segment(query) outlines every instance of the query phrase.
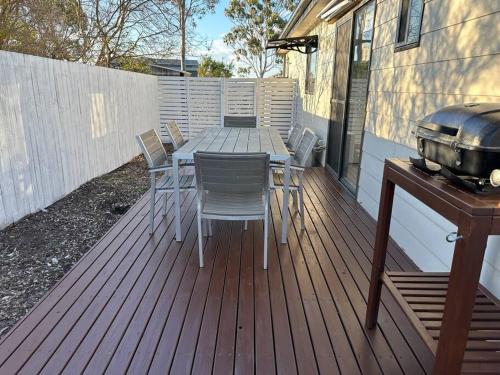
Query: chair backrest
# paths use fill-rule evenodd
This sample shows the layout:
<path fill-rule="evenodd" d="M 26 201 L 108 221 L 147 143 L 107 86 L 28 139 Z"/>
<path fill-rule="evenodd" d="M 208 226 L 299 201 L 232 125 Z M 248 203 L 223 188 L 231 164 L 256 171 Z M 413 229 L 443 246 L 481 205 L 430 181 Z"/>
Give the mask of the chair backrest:
<path fill-rule="evenodd" d="M 256 128 L 256 116 L 224 116 L 224 127 L 246 128 Z"/>
<path fill-rule="evenodd" d="M 176 150 L 183 146 L 186 142 L 176 122 L 174 121 L 168 121 L 165 126 L 168 134 L 173 146 L 174 150 Z"/>
<path fill-rule="evenodd" d="M 291 128 L 287 142 L 287 145 L 292 151 L 296 151 L 299 144 L 301 140 L 303 133 L 303 128 L 300 124 L 296 124 Z"/>
<path fill-rule="evenodd" d="M 261 192 L 269 190 L 269 168 L 270 158 L 268 153 L 224 153 L 196 152 L 194 157 L 197 187 L 198 191 L 204 191 L 222 193 L 244 193 Z"/>
<path fill-rule="evenodd" d="M 150 168 L 163 166 L 167 163 L 168 156 L 164 148 L 160 138 L 158 134 L 154 128 L 142 134 L 135 137 L 143 153 Z"/>
<path fill-rule="evenodd" d="M 305 166 L 306 163 L 318 139 L 314 132 L 307 128 L 306 128 L 301 139 L 294 156 L 295 161 L 301 166 Z"/>

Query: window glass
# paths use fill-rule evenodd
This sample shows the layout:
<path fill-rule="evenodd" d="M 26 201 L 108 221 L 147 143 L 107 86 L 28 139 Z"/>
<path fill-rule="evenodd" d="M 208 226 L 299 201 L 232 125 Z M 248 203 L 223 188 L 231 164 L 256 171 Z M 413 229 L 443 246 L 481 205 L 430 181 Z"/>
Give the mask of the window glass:
<path fill-rule="evenodd" d="M 420 40 L 421 23 L 423 12 L 423 0 L 401 0 L 401 6 L 400 10 L 398 32 L 396 40 L 396 50 L 399 49 L 409 48 L 418 46 L 419 38 Z"/>
<path fill-rule="evenodd" d="M 314 91 L 316 79 L 317 52 L 316 51 L 311 53 L 308 51 L 307 55 L 306 78 L 305 87 L 306 93 L 312 94 Z"/>

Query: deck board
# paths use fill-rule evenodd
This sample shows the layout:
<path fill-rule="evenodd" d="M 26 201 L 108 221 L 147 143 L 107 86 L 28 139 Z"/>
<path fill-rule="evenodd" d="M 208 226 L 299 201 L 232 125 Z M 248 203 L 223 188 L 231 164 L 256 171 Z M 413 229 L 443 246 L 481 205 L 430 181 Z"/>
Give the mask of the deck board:
<path fill-rule="evenodd" d="M 431 374 L 433 357 L 388 292 L 384 289 L 378 327 L 370 332 L 363 328 L 376 224 L 344 188 L 323 169 L 313 168 L 306 171 L 305 186 L 305 230 L 301 231 L 299 218 L 290 200 L 290 223 L 287 244 L 280 244 L 282 192 L 272 192 L 269 249 L 269 270 L 262 270 L 263 227 L 259 222 L 250 223 L 247 232 L 239 222 L 214 222 L 214 236 L 205 239 L 205 268 L 198 267 L 194 193 L 184 194 L 181 211 L 184 241 L 176 243 L 171 198 L 167 217 L 162 217 L 161 202 L 156 205 L 155 234 L 148 236 L 148 196 L 144 196 L 5 337 L 0 344 L 0 373 L 72 373 L 170 373 L 311 374 Z M 417 271 L 416 267 L 392 241 L 386 269 L 393 271 Z"/>

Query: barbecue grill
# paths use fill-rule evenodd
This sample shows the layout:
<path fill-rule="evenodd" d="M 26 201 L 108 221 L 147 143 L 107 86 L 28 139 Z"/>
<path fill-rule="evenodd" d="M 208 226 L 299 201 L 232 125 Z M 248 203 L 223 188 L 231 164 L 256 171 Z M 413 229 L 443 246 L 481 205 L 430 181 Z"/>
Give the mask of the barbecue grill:
<path fill-rule="evenodd" d="M 500 187 L 500 103 L 471 103 L 446 107 L 426 116 L 418 123 L 416 132 L 418 152 L 422 159 L 412 159 L 413 163 L 420 168 L 428 168 L 425 160 L 429 160 L 440 165 L 440 173 L 455 182 L 471 190 L 479 191 L 500 190 L 495 188 Z"/>

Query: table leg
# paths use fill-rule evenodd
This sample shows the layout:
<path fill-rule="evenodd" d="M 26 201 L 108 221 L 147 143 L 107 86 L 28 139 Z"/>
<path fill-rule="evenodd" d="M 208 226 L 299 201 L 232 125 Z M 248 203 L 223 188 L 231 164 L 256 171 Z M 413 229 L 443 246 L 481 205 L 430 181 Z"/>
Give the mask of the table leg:
<path fill-rule="evenodd" d="M 179 169 L 179 161 L 177 158 L 173 158 L 172 163 L 173 167 L 174 189 L 174 205 L 175 219 L 176 237 L 176 241 L 182 241 L 181 224 L 180 204 Z"/>
<path fill-rule="evenodd" d="M 388 179 L 386 166 L 384 172 L 379 206 L 379 210 L 373 259 L 368 301 L 365 324 L 368 329 L 374 328 L 377 323 L 378 313 L 381 295 L 382 283 L 382 277 L 384 270 L 390 227 L 395 184 Z"/>
<path fill-rule="evenodd" d="M 291 172 L 290 168 L 291 162 L 291 158 L 289 158 L 285 161 L 284 174 L 283 196 L 282 215 L 282 232 L 281 241 L 283 244 L 287 243 L 288 216 L 289 191 Z"/>
<path fill-rule="evenodd" d="M 449 280 L 439 342 L 437 347 L 434 368 L 434 374 L 444 374 L 449 375 L 460 374 L 465 349 L 469 334 L 471 319 L 476 297 L 487 241 L 491 226 L 491 217 L 475 217 L 462 213 L 459 218 L 458 229 L 459 238 L 456 243 Z"/>

